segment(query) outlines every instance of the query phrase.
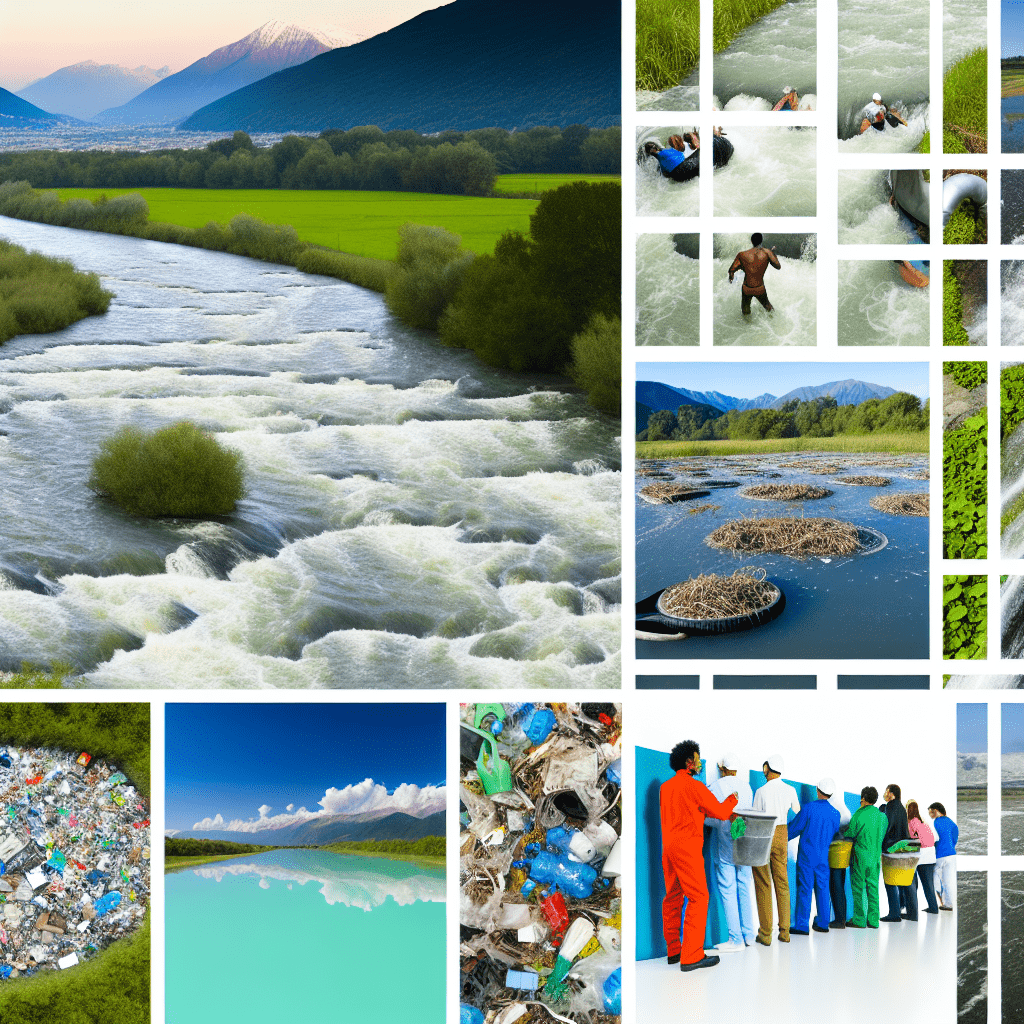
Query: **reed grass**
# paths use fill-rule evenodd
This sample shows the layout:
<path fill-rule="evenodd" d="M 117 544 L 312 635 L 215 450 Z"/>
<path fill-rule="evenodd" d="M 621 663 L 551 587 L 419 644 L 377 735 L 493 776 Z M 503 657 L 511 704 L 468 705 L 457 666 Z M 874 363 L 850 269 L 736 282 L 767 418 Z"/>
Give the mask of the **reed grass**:
<path fill-rule="evenodd" d="M 749 552 L 786 554 L 794 557 L 819 556 L 841 556 L 853 554 L 862 548 L 857 527 L 852 523 L 826 518 L 780 517 L 774 518 L 736 520 L 721 526 L 706 538 L 708 544 L 716 549 Z"/>
<path fill-rule="evenodd" d="M 788 501 L 793 500 L 815 500 L 824 498 L 832 495 L 833 491 L 826 488 L 803 484 L 764 484 L 746 488 L 738 492 L 741 496 L 755 499 Z"/>
<path fill-rule="evenodd" d="M 880 476 L 864 475 L 856 475 L 844 477 L 836 477 L 834 482 L 844 484 L 855 486 L 873 486 L 878 487 L 890 485 L 892 481 L 888 478 Z"/>
<path fill-rule="evenodd" d="M 948 153 L 987 153 L 987 49 L 979 48 L 953 64 L 943 78 L 943 152 Z"/>
<path fill-rule="evenodd" d="M 929 495 L 925 493 L 905 493 L 901 492 L 887 495 L 875 495 L 869 499 L 870 506 L 878 510 L 891 515 L 929 516 Z"/>
<path fill-rule="evenodd" d="M 699 0 L 636 0 L 636 89 L 641 90 L 663 92 L 678 85 L 699 63 Z"/>
<path fill-rule="evenodd" d="M 703 574 L 666 588 L 660 599 L 660 608 L 666 614 L 674 617 L 690 619 L 712 619 L 729 618 L 753 613 L 768 606 L 778 598 L 780 591 L 775 585 L 767 582 L 765 570 L 743 567 L 727 577 L 714 574 Z"/>
<path fill-rule="evenodd" d="M 843 435 L 835 437 L 805 437 L 755 440 L 729 439 L 706 441 L 674 441 L 636 442 L 636 458 L 641 459 L 672 459 L 698 456 L 751 455 L 781 454 L 799 452 L 843 453 L 855 454 L 875 452 L 892 454 L 915 453 L 928 453 L 929 439 L 927 430 L 903 434 L 885 434 Z"/>

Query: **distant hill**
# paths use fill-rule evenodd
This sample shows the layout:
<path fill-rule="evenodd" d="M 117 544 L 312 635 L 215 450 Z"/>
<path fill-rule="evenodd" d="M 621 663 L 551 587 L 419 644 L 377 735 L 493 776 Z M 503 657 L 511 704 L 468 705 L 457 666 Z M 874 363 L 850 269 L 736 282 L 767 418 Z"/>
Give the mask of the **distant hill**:
<path fill-rule="evenodd" d="M 68 117 L 52 113 L 40 108 L 5 89 L 0 88 L 0 128 L 51 128 L 56 124 L 70 120 Z"/>
<path fill-rule="evenodd" d="M 898 392 L 892 388 L 851 379 L 842 381 L 832 382 L 814 387 L 802 387 L 789 392 L 774 402 L 773 407 L 779 408 L 788 401 L 795 399 L 805 402 L 818 397 L 829 396 L 834 397 L 839 405 L 857 405 L 871 398 L 883 399 Z"/>
<path fill-rule="evenodd" d="M 637 401 L 636 406 L 636 420 L 635 433 L 638 433 L 647 428 L 649 418 L 655 410 L 649 406 Z"/>
<path fill-rule="evenodd" d="M 412 129 L 422 132 L 498 127 L 508 129 L 579 123 L 595 128 L 621 124 L 620 0 L 521 0 L 513 5 L 494 4 L 491 0 L 456 0 L 449 4 L 424 13 L 388 31 L 344 49 L 331 51 L 216 101 L 182 121 L 183 129 L 221 131 L 317 131 L 373 124 L 385 129 Z"/>
<path fill-rule="evenodd" d="M 20 97 L 47 110 L 55 110 L 88 120 L 107 107 L 124 104 L 170 73 L 169 67 L 155 69 L 144 66 L 131 69 L 114 64 L 101 65 L 90 60 L 62 68 L 18 91 Z"/>
<path fill-rule="evenodd" d="M 219 840 L 277 846 L 312 845 L 320 846 L 343 841 L 400 839 L 413 841 L 424 837 L 445 835 L 445 812 L 441 811 L 421 818 L 403 813 L 377 813 L 327 816 L 277 829 L 265 829 L 258 832 L 245 832 L 221 830 L 186 831 L 175 832 L 174 837 Z"/>
<path fill-rule="evenodd" d="M 173 124 L 215 100 L 282 70 L 307 61 L 312 57 L 359 39 L 355 34 L 344 40 L 333 39 L 321 33 L 275 21 L 263 25 L 242 39 L 219 49 L 179 72 L 162 79 L 126 103 L 102 110 L 95 119 L 106 124 Z"/>

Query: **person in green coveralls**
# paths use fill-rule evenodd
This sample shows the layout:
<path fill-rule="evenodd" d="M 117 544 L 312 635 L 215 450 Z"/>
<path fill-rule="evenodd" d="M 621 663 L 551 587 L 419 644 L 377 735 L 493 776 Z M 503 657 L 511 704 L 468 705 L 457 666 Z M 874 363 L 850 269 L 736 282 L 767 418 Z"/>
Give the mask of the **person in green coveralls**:
<path fill-rule="evenodd" d="M 847 927 L 858 928 L 870 927 L 877 929 L 879 924 L 879 907 L 878 878 L 880 873 L 882 842 L 888 827 L 887 817 L 874 806 L 878 798 L 877 788 L 868 786 L 861 790 L 861 806 L 853 815 L 846 830 L 846 837 L 854 841 L 850 871 L 853 905 L 853 917 L 847 921 Z"/>

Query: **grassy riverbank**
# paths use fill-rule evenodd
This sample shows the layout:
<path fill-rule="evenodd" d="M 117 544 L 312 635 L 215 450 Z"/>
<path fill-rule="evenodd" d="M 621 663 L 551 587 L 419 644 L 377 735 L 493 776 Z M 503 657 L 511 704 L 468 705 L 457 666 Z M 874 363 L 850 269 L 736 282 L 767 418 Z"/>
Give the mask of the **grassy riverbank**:
<path fill-rule="evenodd" d="M 896 455 L 929 452 L 928 432 L 908 434 L 845 435 L 838 437 L 805 437 L 753 440 L 677 441 L 636 442 L 636 459 L 656 459 L 703 456 L 746 455 L 763 455 L 813 451 L 818 452 L 856 454 L 881 453 Z"/>
<path fill-rule="evenodd" d="M 346 855 L 354 855 L 387 859 L 413 863 L 427 867 L 437 867 L 444 868 L 446 864 L 446 856 L 429 856 L 406 853 L 395 853 L 351 848 L 361 846 L 357 843 L 335 843 L 320 848 L 326 851 Z"/>
<path fill-rule="evenodd" d="M 943 152 L 948 153 L 987 153 L 987 49 L 979 48 L 956 62 L 945 75 L 943 81 Z"/>
<path fill-rule="evenodd" d="M 165 857 L 165 874 L 188 868 L 215 862 L 233 859 L 244 856 L 249 856 L 248 853 L 227 854 L 195 857 Z"/>
<path fill-rule="evenodd" d="M 406 223 L 439 226 L 461 236 L 463 247 L 477 254 L 492 254 L 499 237 L 508 230 L 527 231 L 538 200 L 517 198 L 486 198 L 402 192 L 140 188 L 112 189 L 56 189 L 61 199 L 97 200 L 102 196 L 141 195 L 149 207 L 150 224 L 161 223 L 196 230 L 211 222 L 226 224 L 241 213 L 268 223 L 293 227 L 299 241 L 345 253 L 391 262 L 397 255 L 399 227 Z M 543 176 L 509 176 L 529 180 L 531 189 Z"/>
<path fill-rule="evenodd" d="M 677 86 L 699 63 L 699 0 L 636 0 L 636 89 L 660 92 Z"/>

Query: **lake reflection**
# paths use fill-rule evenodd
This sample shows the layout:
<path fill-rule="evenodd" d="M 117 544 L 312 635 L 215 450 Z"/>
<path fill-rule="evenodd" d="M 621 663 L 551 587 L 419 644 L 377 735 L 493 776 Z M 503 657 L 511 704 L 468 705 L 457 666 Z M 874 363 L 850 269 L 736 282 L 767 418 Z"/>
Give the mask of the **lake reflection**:
<path fill-rule="evenodd" d="M 166 1024 L 221 1024 L 226 1020 L 245 1020 L 247 1024 L 278 1024 L 283 1020 L 371 1020 L 376 1024 L 408 1024 L 413 1006 L 417 1023 L 443 1024 L 445 1017 L 445 871 L 408 862 L 299 849 L 268 852 L 185 870 L 166 875 Z M 415 954 L 395 960 L 403 950 Z"/>

